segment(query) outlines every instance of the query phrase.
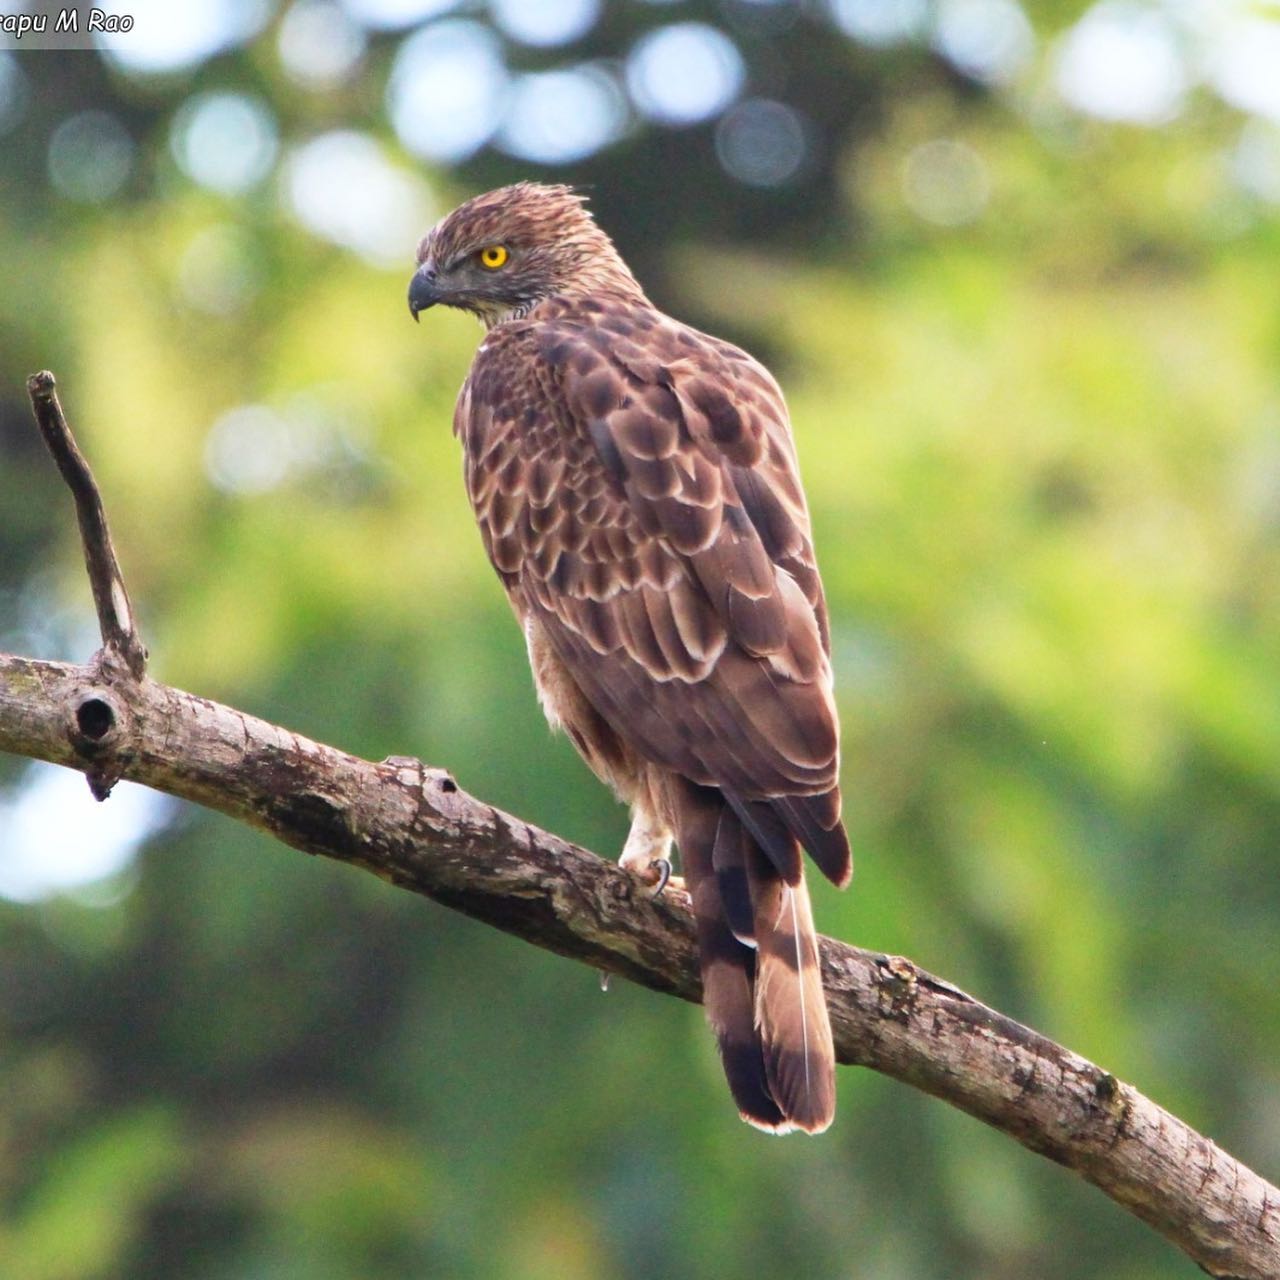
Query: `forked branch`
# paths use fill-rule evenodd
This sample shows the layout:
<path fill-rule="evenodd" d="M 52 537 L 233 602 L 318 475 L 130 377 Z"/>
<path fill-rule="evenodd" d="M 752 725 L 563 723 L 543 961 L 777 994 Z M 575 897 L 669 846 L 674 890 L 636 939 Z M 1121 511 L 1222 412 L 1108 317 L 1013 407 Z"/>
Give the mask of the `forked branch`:
<path fill-rule="evenodd" d="M 106 653 L 84 668 L 0 654 L 0 750 L 82 770 L 102 795 L 116 776 L 127 778 L 223 812 L 304 851 L 348 862 L 550 950 L 686 1000 L 700 999 L 689 902 L 674 890 L 657 900 L 615 865 L 474 799 L 445 772 L 402 757 L 373 764 L 229 708 L 150 680 L 92 477 L 57 407 L 50 374 L 29 383 L 41 430 L 51 423 L 60 447 L 51 446 L 76 498 Z M 1153 1227 L 1213 1276 L 1256 1280 L 1280 1276 L 1280 1191 L 1141 1093 L 1093 1064 L 903 960 L 823 939 L 823 965 L 838 1058 L 877 1070 L 939 1097 L 1081 1175 Z"/>

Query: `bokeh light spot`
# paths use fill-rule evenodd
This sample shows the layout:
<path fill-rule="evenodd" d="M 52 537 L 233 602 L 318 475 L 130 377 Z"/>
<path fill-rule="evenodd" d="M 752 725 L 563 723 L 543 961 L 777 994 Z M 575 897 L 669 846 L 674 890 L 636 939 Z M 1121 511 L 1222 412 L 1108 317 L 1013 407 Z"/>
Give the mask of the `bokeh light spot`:
<path fill-rule="evenodd" d="M 601 0 L 490 0 L 490 7 L 495 23 L 509 37 L 530 46 L 543 47 L 562 45 L 581 38 L 594 26 L 600 14 Z"/>
<path fill-rule="evenodd" d="M 1078 110 L 1105 119 L 1150 125 L 1166 122 L 1181 111 L 1188 76 L 1179 52 L 1175 33 L 1166 17 L 1153 9 L 1107 0 L 1089 10 L 1062 40 L 1056 56 L 1056 82 L 1063 99 Z"/>
<path fill-rule="evenodd" d="M 1259 17 L 1233 21 L 1219 38 L 1207 60 L 1207 75 L 1219 95 L 1233 106 L 1262 116 L 1280 124 L 1280 22 Z"/>
<path fill-rule="evenodd" d="M 808 149 L 808 131 L 804 120 L 796 110 L 779 102 L 763 99 L 750 99 L 737 105 L 722 118 L 716 128 L 715 141 L 718 158 L 726 171 L 737 180 L 751 186 L 774 187 L 782 185 L 797 175 L 805 162 Z"/>
<path fill-rule="evenodd" d="M 0 859 L 0 896 L 17 902 L 35 902 L 109 880 L 127 870 L 142 843 L 166 826 L 177 809 L 172 799 L 127 781 L 116 784 L 108 804 L 100 804 L 93 799 L 83 777 L 77 772 L 45 764 L 33 764 L 14 794 L 0 802 L 0 829 L 5 833 L 3 855 Z"/>
<path fill-rule="evenodd" d="M 213 425 L 206 441 L 205 456 L 206 471 L 212 483 L 225 492 L 238 495 L 255 495 L 273 491 L 284 482 L 293 466 L 295 452 L 289 422 L 265 405 L 254 404 L 239 406 L 223 414 Z"/>
<path fill-rule="evenodd" d="M 185 103 L 175 117 L 170 136 L 171 148 L 178 164 L 189 177 L 203 185 L 227 195 L 239 194 L 258 183 L 270 172 L 277 153 L 277 133 L 274 119 L 265 104 L 257 98 L 235 92 L 213 92 L 195 96 Z"/>
<path fill-rule="evenodd" d="M 376 264 L 390 267 L 411 260 L 414 248 L 432 213 L 428 189 L 419 177 L 390 162 L 375 139 L 350 131 L 335 131 L 323 135 L 296 149 L 286 163 L 286 187 L 291 206 L 299 221 L 314 233 L 352 250 Z"/>
<path fill-rule="evenodd" d="M 1030 22 L 1016 0 L 943 0 L 937 14 L 934 44 L 945 57 L 960 70 L 973 78 L 994 83 L 1004 83 L 1011 80 L 1029 64 L 1035 49 L 1035 38 Z"/>
<path fill-rule="evenodd" d="M 224 492 L 241 497 L 251 497 L 268 493 L 291 481 L 307 477 L 314 485 L 317 475 L 326 472 L 330 480 L 341 479 L 337 487 L 347 498 L 356 495 L 362 486 L 351 483 L 353 476 L 367 465 L 366 451 L 353 431 L 352 413 L 344 409 L 340 412 L 325 394 L 305 391 L 291 398 L 280 411 L 263 404 L 244 404 L 227 411 L 212 425 L 205 444 L 205 469 L 212 483 Z"/>
<path fill-rule="evenodd" d="M 925 0 L 828 0 L 832 19 L 841 30 L 864 43 L 879 46 L 902 42 L 921 35 L 924 30 L 928 12 Z"/>
<path fill-rule="evenodd" d="M 615 140 L 625 128 L 629 118 L 628 105 L 619 85 L 608 72 L 598 67 L 584 66 L 576 68 L 522 76 L 515 81 L 510 98 L 506 119 L 497 139 L 497 145 L 512 156 L 546 164 L 565 164 L 584 158 Z"/>
<path fill-rule="evenodd" d="M 48 169 L 51 183 L 60 194 L 75 201 L 93 203 L 105 201 L 118 193 L 127 179 L 133 164 L 134 144 L 121 123 L 114 116 L 102 111 L 92 110 L 74 115 L 61 123 L 51 137 L 48 155 Z"/>
<path fill-rule="evenodd" d="M 903 192 L 908 205 L 921 218 L 936 225 L 954 227 L 971 222 L 981 215 L 989 199 L 990 183 L 986 165 L 974 149 L 965 143 L 948 139 L 935 139 L 915 147 L 906 158 L 903 170 Z"/>
<path fill-rule="evenodd" d="M 452 20 L 431 25 L 407 39 L 397 53 L 387 91 L 388 108 L 394 128 L 404 145 L 420 156 L 442 162 L 456 162 L 472 154 L 488 140 L 502 119 L 509 80 L 497 38 L 490 29 L 471 21 Z"/>
<path fill-rule="evenodd" d="M 259 278 L 241 231 L 235 225 L 223 224 L 204 228 L 191 239 L 179 262 L 177 283 L 180 298 L 188 305 L 211 315 L 228 316 L 240 311 L 251 299 L 257 290 Z"/>
<path fill-rule="evenodd" d="M 1236 183 L 1243 189 L 1271 203 L 1280 204 L 1280 130 L 1267 122 L 1254 119 L 1245 124 L 1231 158 L 1231 170 Z"/>
<path fill-rule="evenodd" d="M 701 23 L 690 22 L 661 27 L 642 38 L 628 56 L 626 67 L 627 86 L 637 106 L 644 115 L 663 124 L 680 125 L 693 124 L 719 114 L 739 94 L 745 75 L 742 58 L 733 42 L 723 32 Z"/>
<path fill-rule="evenodd" d="M 112 15 L 127 15 L 134 20 L 129 32 L 93 36 L 111 61 L 130 72 L 157 74 L 177 72 L 194 66 L 220 51 L 240 43 L 258 32 L 270 15 L 271 7 L 266 0 L 139 0 L 98 0 L 97 7 Z"/>
<path fill-rule="evenodd" d="M 366 45 L 364 31 L 339 6 L 326 0 L 299 0 L 285 14 L 278 31 L 278 51 L 282 65 L 292 80 L 308 87 L 321 88 L 339 84 L 354 71 L 362 58 Z"/>

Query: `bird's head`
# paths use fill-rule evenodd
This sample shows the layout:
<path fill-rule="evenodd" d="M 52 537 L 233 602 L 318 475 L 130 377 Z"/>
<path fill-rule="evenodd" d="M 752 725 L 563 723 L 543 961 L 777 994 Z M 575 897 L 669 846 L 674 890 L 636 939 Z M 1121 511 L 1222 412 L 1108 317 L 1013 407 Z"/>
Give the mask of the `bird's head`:
<path fill-rule="evenodd" d="M 412 316 L 437 303 L 463 309 L 479 316 L 488 327 L 524 315 L 545 298 L 558 294 L 618 291 L 643 298 L 641 291 L 607 235 L 596 225 L 581 196 L 570 187 L 523 182 L 473 197 L 442 219 L 418 244 L 418 268 L 409 284 L 408 301 Z"/>

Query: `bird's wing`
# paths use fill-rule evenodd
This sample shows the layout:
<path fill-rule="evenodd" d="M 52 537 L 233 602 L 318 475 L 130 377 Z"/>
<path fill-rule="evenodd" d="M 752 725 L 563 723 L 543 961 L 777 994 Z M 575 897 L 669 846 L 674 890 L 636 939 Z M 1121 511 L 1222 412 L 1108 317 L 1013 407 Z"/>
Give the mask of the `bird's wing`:
<path fill-rule="evenodd" d="M 794 835 L 838 884 L 848 878 L 848 845 L 839 821 L 837 718 L 831 689 L 826 612 L 785 407 L 774 379 L 745 353 L 652 312 L 606 312 L 588 324 L 561 319 L 483 348 L 459 403 L 457 428 L 466 446 L 469 490 L 490 556 L 519 605 L 538 619 L 560 657 L 597 712 L 643 756 L 698 783 L 719 787 L 789 881 L 800 876 Z"/>

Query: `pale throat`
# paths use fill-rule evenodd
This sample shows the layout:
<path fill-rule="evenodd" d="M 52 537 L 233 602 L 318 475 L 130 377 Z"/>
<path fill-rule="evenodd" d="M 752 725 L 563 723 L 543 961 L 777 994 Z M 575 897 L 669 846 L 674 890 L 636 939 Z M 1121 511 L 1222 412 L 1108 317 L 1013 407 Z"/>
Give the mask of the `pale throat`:
<path fill-rule="evenodd" d="M 511 305 L 496 304 L 492 307 L 477 309 L 476 313 L 487 331 L 507 322 L 524 318 L 543 298 L 535 298 Z"/>

